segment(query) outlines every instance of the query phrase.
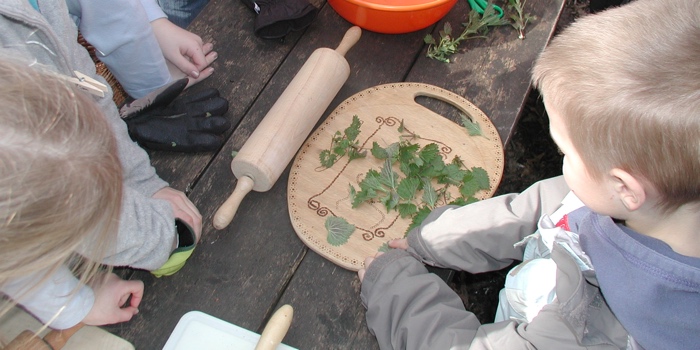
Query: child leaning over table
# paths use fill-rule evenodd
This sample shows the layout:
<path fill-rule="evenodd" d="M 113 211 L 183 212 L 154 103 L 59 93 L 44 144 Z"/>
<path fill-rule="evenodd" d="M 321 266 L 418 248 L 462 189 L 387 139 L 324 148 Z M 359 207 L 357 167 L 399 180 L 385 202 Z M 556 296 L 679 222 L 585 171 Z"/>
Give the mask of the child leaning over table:
<path fill-rule="evenodd" d="M 118 230 L 108 253 L 102 262 L 115 266 L 127 266 L 151 271 L 158 275 L 170 275 L 183 265 L 199 239 L 202 228 L 201 214 L 185 194 L 172 188 L 156 174 L 145 151 L 132 142 L 112 99 L 112 91 L 108 89 L 104 97 L 90 96 L 91 101 L 98 106 L 99 116 L 105 120 L 116 142 L 116 146 L 122 173 L 119 215 L 116 219 Z M 70 18 L 65 0 L 42 0 L 39 4 L 23 0 L 5 0 L 0 2 L 0 57 L 11 57 L 26 66 L 52 72 L 67 78 L 72 76 L 76 71 L 106 84 L 105 80 L 96 74 L 95 65 L 85 48 L 77 42 L 77 28 Z M 94 305 L 91 299 L 80 299 L 82 302 L 64 303 L 72 280 L 65 278 L 50 279 L 46 277 L 39 288 L 50 297 L 30 297 L 18 290 L 10 290 L 2 286 L 2 292 L 13 298 L 17 295 L 23 295 L 22 304 L 35 316 L 52 328 L 63 329 L 71 327 L 84 319 Z M 7 219 L 0 219 L 0 227 L 20 217 L 0 212 Z M 111 319 L 108 314 L 102 320 L 89 324 L 104 324 L 124 321 Z M 193 232 L 181 235 L 178 228 L 189 227 Z M 6 241 L 0 239 L 0 247 L 6 248 Z M 10 125 L 1 124 L 1 129 L 8 129 Z M 0 104 L 3 110 L 7 109 L 8 104 Z M 85 144 L 86 151 L 92 146 Z M 79 157 L 82 151 L 73 155 Z M 3 254 L 2 262 L 6 261 Z"/>
<path fill-rule="evenodd" d="M 550 133 L 564 155 L 563 176 L 539 182 L 520 194 L 504 195 L 465 206 L 437 208 L 420 227 L 411 231 L 406 239 L 390 241 L 391 251 L 367 259 L 359 275 L 362 282 L 361 298 L 367 309 L 367 324 L 383 349 L 696 349 L 700 341 L 700 229 L 700 9 L 700 2 L 693 0 L 637 0 L 627 5 L 582 18 L 554 38 L 535 63 L 532 80 L 541 93 L 550 119 Z M 495 324 L 482 324 L 466 309 L 458 296 L 436 276 L 428 273 L 422 263 L 477 273 L 505 268 L 518 259 L 524 261 L 508 273 Z"/>
<path fill-rule="evenodd" d="M 50 327 L 67 328 L 79 322 L 95 325 L 128 321 L 136 312 L 145 288 L 141 281 L 124 281 L 107 270 L 100 271 L 100 262 L 116 253 L 121 205 L 124 194 L 123 173 L 119 158 L 117 142 L 106 119 L 91 97 L 72 87 L 53 73 L 41 73 L 23 64 L 0 59 L 0 101 L 3 107 L 0 113 L 0 236 L 0 291 L 10 297 L 13 302 L 24 306 Z M 6 312 L 6 301 L 0 301 L 0 316 Z"/>

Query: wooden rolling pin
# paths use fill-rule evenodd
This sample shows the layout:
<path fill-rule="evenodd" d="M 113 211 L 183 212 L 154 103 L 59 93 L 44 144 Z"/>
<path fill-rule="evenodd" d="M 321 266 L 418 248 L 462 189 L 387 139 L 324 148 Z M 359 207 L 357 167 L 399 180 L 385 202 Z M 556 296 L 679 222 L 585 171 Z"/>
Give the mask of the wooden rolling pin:
<path fill-rule="evenodd" d="M 291 305 L 285 304 L 276 311 L 272 316 L 261 333 L 261 337 L 256 345 L 255 350 L 274 350 L 281 343 L 291 324 L 293 316 L 293 309 Z"/>
<path fill-rule="evenodd" d="M 360 39 L 361 29 L 356 26 L 349 29 L 336 49 L 320 48 L 314 51 L 257 127 L 231 162 L 231 170 L 238 180 L 234 191 L 216 212 L 213 219 L 213 226 L 217 229 L 223 229 L 231 222 L 243 198 L 252 190 L 263 192 L 271 188 L 299 149 L 333 99 L 349 77 L 350 68 L 344 55 Z"/>
<path fill-rule="evenodd" d="M 71 336 L 81 329 L 84 325 L 82 322 L 73 327 L 65 330 L 52 330 L 47 335 L 40 339 L 34 332 L 27 330 L 24 331 L 3 348 L 5 350 L 59 350 L 63 348 Z"/>

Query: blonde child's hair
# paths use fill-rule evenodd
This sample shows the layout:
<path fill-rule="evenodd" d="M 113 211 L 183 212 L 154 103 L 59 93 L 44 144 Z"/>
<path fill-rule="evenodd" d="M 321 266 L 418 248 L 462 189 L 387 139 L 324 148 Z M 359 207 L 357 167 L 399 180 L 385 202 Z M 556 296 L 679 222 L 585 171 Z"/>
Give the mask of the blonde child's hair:
<path fill-rule="evenodd" d="M 62 264 L 69 264 L 85 284 L 98 275 L 99 263 L 111 247 L 117 233 L 122 193 L 122 172 L 117 152 L 116 141 L 106 120 L 92 98 L 72 87 L 57 75 L 0 57 L 0 287 L 14 279 L 41 272 L 45 281 Z M 79 256 L 76 251 L 89 252 L 89 256 Z M 1 316 L 10 307 L 6 304 L 0 311 Z"/>
<path fill-rule="evenodd" d="M 685 204 L 700 201 L 700 83 L 700 0 L 636 0 L 626 5 L 581 18 L 555 37 L 536 61 L 533 71 L 533 83 L 539 89 L 547 104 L 554 108 L 563 119 L 574 147 L 581 157 L 592 177 L 599 178 L 610 169 L 619 168 L 639 177 L 658 192 L 662 198 L 658 206 L 663 210 L 673 210 Z"/>

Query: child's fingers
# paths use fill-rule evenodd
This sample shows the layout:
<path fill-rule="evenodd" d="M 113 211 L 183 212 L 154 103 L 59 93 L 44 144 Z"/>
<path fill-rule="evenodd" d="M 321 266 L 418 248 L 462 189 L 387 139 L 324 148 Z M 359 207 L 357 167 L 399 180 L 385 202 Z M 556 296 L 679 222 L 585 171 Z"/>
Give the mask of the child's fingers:
<path fill-rule="evenodd" d="M 408 247 L 407 239 L 403 238 L 405 239 L 396 239 L 389 241 L 388 246 L 391 248 L 397 249 L 401 249 L 405 250 L 408 249 L 409 245 Z"/>
<path fill-rule="evenodd" d="M 362 282 L 365 274 L 365 269 L 363 268 L 359 270 L 358 271 L 358 277 L 360 281 L 361 282 Z"/>
<path fill-rule="evenodd" d="M 144 283 L 139 280 L 134 281 L 127 281 L 131 283 L 130 300 L 130 307 L 137 308 L 140 304 L 143 298 L 144 288 Z"/>

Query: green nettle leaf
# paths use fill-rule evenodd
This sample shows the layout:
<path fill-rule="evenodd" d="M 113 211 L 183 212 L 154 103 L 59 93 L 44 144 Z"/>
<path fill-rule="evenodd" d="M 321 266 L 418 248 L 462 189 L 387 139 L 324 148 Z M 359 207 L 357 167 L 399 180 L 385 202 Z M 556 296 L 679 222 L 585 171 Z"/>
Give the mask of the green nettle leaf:
<path fill-rule="evenodd" d="M 427 218 L 431 211 L 431 208 L 430 208 L 426 206 L 421 206 L 418 210 L 418 211 L 413 218 L 411 223 L 408 228 L 406 232 L 407 233 L 414 228 L 420 226 L 423 221 Z"/>
<path fill-rule="evenodd" d="M 393 160 L 395 160 L 398 156 L 400 150 L 400 146 L 399 142 L 396 142 L 391 144 L 385 149 L 389 158 Z"/>
<path fill-rule="evenodd" d="M 376 170 L 370 169 L 366 174 L 365 178 L 361 181 L 360 185 L 361 189 L 371 189 L 377 191 L 384 191 L 384 187 L 381 180 L 382 175 Z"/>
<path fill-rule="evenodd" d="M 486 190 L 490 188 L 490 182 L 486 170 L 480 167 L 473 167 L 471 170 L 472 174 L 480 189 L 482 189 Z"/>
<path fill-rule="evenodd" d="M 335 132 L 332 138 L 330 148 L 329 150 L 322 150 L 320 155 L 321 165 L 326 168 L 330 168 L 334 164 L 343 156 L 348 155 L 350 161 L 360 158 L 364 158 L 366 155 L 366 151 L 361 151 L 361 148 L 355 140 L 359 134 L 360 130 L 361 122 L 358 116 L 355 115 L 349 127 L 344 130 L 344 134 L 341 134 L 339 130 Z"/>
<path fill-rule="evenodd" d="M 439 183 L 450 184 L 460 184 L 465 176 L 466 172 L 465 170 L 461 169 L 459 165 L 452 163 L 445 166 L 442 171 L 438 179 Z"/>
<path fill-rule="evenodd" d="M 380 183 L 390 189 L 394 189 L 398 186 L 399 177 L 397 173 L 393 170 L 391 162 L 389 159 L 385 160 L 385 161 L 381 171 Z"/>
<path fill-rule="evenodd" d="M 482 134 L 481 128 L 478 122 L 474 121 L 466 116 L 466 115 L 460 113 L 462 124 L 466 129 L 469 135 L 472 136 L 481 136 Z"/>
<path fill-rule="evenodd" d="M 349 239 L 355 229 L 354 225 L 350 224 L 344 219 L 339 217 L 333 216 L 328 216 L 325 222 L 325 226 L 328 232 L 327 239 L 328 243 L 334 246 L 339 246 L 345 244 Z"/>
<path fill-rule="evenodd" d="M 437 158 L 441 158 L 439 151 L 438 145 L 434 143 L 431 143 L 423 147 L 420 152 L 420 158 L 426 163 L 430 163 Z"/>
<path fill-rule="evenodd" d="M 334 164 L 338 157 L 329 150 L 322 150 L 319 156 L 320 158 L 321 165 L 326 168 L 330 168 Z"/>
<path fill-rule="evenodd" d="M 418 155 L 418 151 L 420 150 L 420 146 L 417 144 L 413 144 L 406 142 L 402 142 L 398 150 L 397 160 L 402 164 L 414 164 L 421 167 L 424 163 L 422 159 Z"/>
<path fill-rule="evenodd" d="M 431 208 L 434 208 L 438 195 L 429 178 L 423 178 L 423 194 L 422 199 L 424 203 Z"/>
<path fill-rule="evenodd" d="M 356 151 L 358 150 L 354 148 L 349 148 L 348 154 L 349 160 L 350 161 L 357 159 L 366 157 L 366 151 L 360 152 Z"/>
<path fill-rule="evenodd" d="M 397 188 L 397 192 L 400 198 L 406 200 L 410 200 L 414 198 L 417 191 L 420 185 L 420 179 L 415 177 L 408 177 L 410 178 L 405 178 L 401 180 Z"/>
<path fill-rule="evenodd" d="M 382 160 L 389 158 L 389 155 L 387 151 L 383 148 L 375 141 L 372 146 L 371 153 L 375 158 Z"/>
<path fill-rule="evenodd" d="M 390 249 L 390 248 L 387 241 L 378 248 L 378 252 L 382 252 L 385 253 L 389 251 Z"/>
<path fill-rule="evenodd" d="M 427 162 L 428 164 L 421 168 L 420 177 L 433 178 L 437 177 L 441 175 L 445 165 L 441 157 L 433 159 L 431 162 Z"/>
<path fill-rule="evenodd" d="M 410 217 L 415 214 L 418 210 L 416 205 L 412 203 L 401 203 L 399 204 L 398 204 L 397 208 L 401 217 L 401 218 L 405 218 Z"/>
<path fill-rule="evenodd" d="M 398 206 L 399 200 L 399 196 L 397 192 L 393 190 L 392 190 L 387 193 L 387 194 L 382 200 L 388 212 L 394 209 Z"/>
<path fill-rule="evenodd" d="M 360 128 L 362 123 L 357 115 L 354 115 L 350 126 L 344 130 L 344 133 L 348 140 L 353 141 L 355 141 L 360 132 Z"/>
<path fill-rule="evenodd" d="M 465 198 L 473 196 L 480 190 L 479 186 L 477 181 L 474 180 L 473 176 L 470 174 L 465 176 L 465 179 L 468 178 L 470 179 L 465 181 L 459 186 L 460 195 Z"/>

